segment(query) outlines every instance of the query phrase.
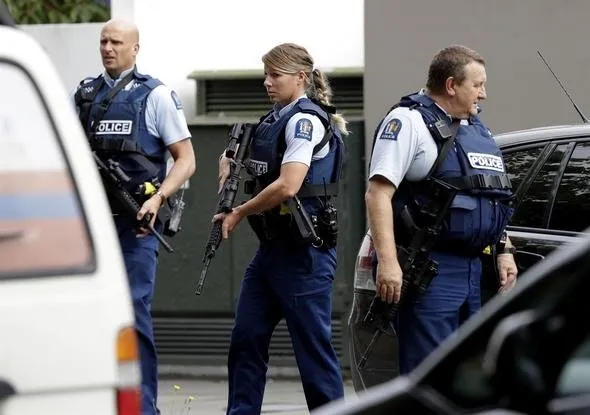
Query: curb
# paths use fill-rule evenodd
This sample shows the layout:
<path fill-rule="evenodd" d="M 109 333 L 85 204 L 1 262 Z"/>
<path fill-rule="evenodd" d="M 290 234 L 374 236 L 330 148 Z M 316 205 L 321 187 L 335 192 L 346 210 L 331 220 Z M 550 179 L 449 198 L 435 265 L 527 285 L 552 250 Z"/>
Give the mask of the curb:
<path fill-rule="evenodd" d="M 164 364 L 158 366 L 158 374 L 161 379 L 180 378 L 226 379 L 228 378 L 228 371 L 226 366 L 187 365 L 176 365 Z M 299 371 L 297 367 L 279 366 L 268 366 L 267 379 L 300 379 Z M 343 375 L 345 380 L 350 377 L 348 370 L 344 370 Z"/>

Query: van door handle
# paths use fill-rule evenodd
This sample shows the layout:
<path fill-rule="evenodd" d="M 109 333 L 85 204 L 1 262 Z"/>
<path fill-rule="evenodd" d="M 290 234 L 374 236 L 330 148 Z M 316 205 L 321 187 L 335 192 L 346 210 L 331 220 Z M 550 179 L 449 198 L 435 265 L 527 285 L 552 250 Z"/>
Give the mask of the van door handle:
<path fill-rule="evenodd" d="M 0 231 L 0 242 L 7 242 L 16 239 L 22 238 L 24 235 L 24 231 L 22 230 L 9 230 L 7 231 Z"/>
<path fill-rule="evenodd" d="M 16 394 L 16 392 L 14 388 L 8 382 L 1 380 L 0 381 L 0 401 L 1 401 L 11 396 Z"/>

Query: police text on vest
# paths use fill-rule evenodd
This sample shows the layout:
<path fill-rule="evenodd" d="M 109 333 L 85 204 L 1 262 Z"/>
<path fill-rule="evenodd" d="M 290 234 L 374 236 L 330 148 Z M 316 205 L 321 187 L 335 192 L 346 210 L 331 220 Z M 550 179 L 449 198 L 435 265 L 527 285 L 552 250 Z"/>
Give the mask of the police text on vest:
<path fill-rule="evenodd" d="M 478 153 L 468 153 L 469 162 L 472 168 L 477 169 L 483 169 L 492 170 L 500 172 L 504 172 L 504 167 L 502 158 L 498 156 L 488 154 Z"/>
<path fill-rule="evenodd" d="M 132 131 L 133 121 L 129 120 L 101 120 L 96 131 L 96 135 L 129 135 Z"/>

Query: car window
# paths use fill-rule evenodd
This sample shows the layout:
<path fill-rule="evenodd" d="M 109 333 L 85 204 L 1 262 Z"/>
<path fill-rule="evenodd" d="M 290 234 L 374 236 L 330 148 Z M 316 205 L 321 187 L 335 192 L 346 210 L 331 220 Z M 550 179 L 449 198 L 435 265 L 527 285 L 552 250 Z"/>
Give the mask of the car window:
<path fill-rule="evenodd" d="M 22 68 L 7 62 L 0 61 L 0 150 L 0 278 L 17 278 L 21 276 L 49 276 L 87 269 L 93 262 L 91 244 L 75 187 L 67 165 L 51 119 L 35 85 Z"/>
<path fill-rule="evenodd" d="M 580 232 L 590 226 L 590 143 L 586 142 L 577 144 L 574 150 L 565 170 L 555 199 L 550 221 L 549 228 L 554 229 Z"/>
<path fill-rule="evenodd" d="M 548 205 L 548 201 L 551 189 L 559 171 L 560 164 L 567 149 L 567 144 L 563 144 L 556 147 L 543 166 L 538 172 L 531 184 L 524 194 L 519 194 L 518 207 L 512 219 L 511 224 L 515 226 L 531 227 L 536 228 L 546 228 L 545 215 Z"/>
<path fill-rule="evenodd" d="M 565 364 L 558 378 L 556 389 L 556 396 L 565 396 L 586 393 L 590 393 L 590 337 L 587 337 L 583 343 L 576 349 Z"/>
<path fill-rule="evenodd" d="M 506 152 L 503 156 L 507 172 L 511 182 L 512 188 L 515 192 L 517 190 L 521 183 L 528 173 L 530 169 L 541 154 L 543 147 L 537 147 L 535 148 L 530 148 L 510 151 Z"/>

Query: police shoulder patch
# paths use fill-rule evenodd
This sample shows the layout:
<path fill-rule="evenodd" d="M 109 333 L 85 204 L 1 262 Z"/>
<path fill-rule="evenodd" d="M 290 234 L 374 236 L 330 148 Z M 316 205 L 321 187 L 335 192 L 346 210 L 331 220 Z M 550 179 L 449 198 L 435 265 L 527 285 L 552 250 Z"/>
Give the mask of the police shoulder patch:
<path fill-rule="evenodd" d="M 303 118 L 298 120 L 296 124 L 295 129 L 294 137 L 304 139 L 311 141 L 312 137 L 313 127 L 311 120 Z"/>
<path fill-rule="evenodd" d="M 179 110 L 183 108 L 183 106 L 178 96 L 175 91 L 171 91 L 171 97 L 177 109 Z"/>
<path fill-rule="evenodd" d="M 402 121 L 396 118 L 389 121 L 385 126 L 379 138 L 381 139 L 396 140 L 401 129 Z"/>

